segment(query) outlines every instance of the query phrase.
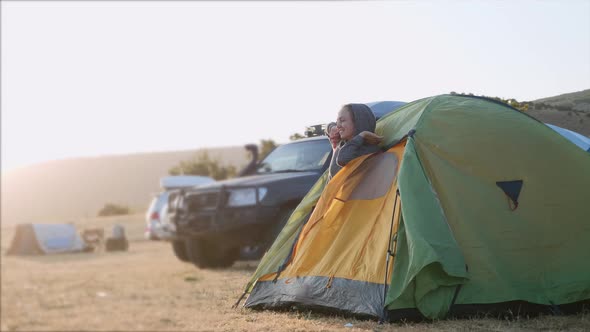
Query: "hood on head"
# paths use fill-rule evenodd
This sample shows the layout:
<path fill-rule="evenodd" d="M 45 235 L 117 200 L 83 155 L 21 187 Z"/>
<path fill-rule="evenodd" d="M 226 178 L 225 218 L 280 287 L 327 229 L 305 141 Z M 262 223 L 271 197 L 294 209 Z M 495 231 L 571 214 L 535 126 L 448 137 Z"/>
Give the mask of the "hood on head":
<path fill-rule="evenodd" d="M 355 127 L 355 135 L 357 135 L 363 131 L 375 132 L 376 124 L 376 120 L 374 114 L 368 106 L 364 104 L 347 104 L 346 106 L 351 110 L 354 123 Z"/>

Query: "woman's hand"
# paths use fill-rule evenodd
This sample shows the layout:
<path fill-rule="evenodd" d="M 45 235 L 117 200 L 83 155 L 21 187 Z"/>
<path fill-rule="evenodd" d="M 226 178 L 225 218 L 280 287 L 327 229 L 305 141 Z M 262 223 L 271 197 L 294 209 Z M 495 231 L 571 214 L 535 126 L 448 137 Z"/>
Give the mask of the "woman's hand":
<path fill-rule="evenodd" d="M 385 137 L 381 136 L 369 131 L 364 131 L 359 134 L 363 139 L 365 143 L 373 145 L 379 144 L 383 139 Z"/>

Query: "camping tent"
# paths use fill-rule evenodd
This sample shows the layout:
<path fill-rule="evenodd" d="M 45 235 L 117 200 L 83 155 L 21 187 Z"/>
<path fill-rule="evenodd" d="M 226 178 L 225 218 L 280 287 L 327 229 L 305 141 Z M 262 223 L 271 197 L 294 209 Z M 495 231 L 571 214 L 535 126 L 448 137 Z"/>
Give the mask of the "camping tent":
<path fill-rule="evenodd" d="M 246 287 L 246 293 L 251 293 L 244 306 L 255 308 L 272 308 L 296 305 L 392 319 L 421 317 L 434 318 L 473 313 L 480 310 L 493 311 L 504 309 L 531 311 L 576 309 L 579 303 L 590 300 L 590 265 L 584 262 L 590 248 L 590 203 L 590 155 L 542 123 L 504 104 L 483 98 L 452 95 L 442 95 L 415 101 L 385 116 L 378 122 L 376 132 L 384 136 L 383 153 L 358 158 L 346 166 L 328 184 L 326 173 L 314 186 L 297 208 L 263 259 Z"/>
<path fill-rule="evenodd" d="M 584 136 L 576 132 L 547 123 L 546 125 L 553 129 L 585 151 L 590 152 L 590 138 Z"/>
<path fill-rule="evenodd" d="M 389 113 L 397 109 L 406 104 L 406 102 L 396 101 L 380 101 L 376 102 L 365 103 L 371 109 L 377 120 Z"/>
<path fill-rule="evenodd" d="M 84 250 L 85 244 L 77 232 L 75 227 L 70 224 L 18 224 L 10 247 L 6 254 L 23 255 L 38 255 L 59 253 L 76 252 Z"/>

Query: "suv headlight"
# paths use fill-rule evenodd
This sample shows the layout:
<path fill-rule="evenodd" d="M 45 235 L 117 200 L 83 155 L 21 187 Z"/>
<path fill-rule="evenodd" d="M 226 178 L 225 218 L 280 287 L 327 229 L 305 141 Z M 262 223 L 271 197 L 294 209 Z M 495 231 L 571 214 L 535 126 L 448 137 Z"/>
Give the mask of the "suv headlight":
<path fill-rule="evenodd" d="M 256 198 L 256 188 L 246 188 L 242 189 L 228 189 L 229 195 L 227 205 L 231 207 L 235 207 L 244 206 L 254 205 L 257 203 Z M 258 198 L 260 202 L 265 196 L 267 192 L 267 188 L 263 187 L 258 188 Z"/>

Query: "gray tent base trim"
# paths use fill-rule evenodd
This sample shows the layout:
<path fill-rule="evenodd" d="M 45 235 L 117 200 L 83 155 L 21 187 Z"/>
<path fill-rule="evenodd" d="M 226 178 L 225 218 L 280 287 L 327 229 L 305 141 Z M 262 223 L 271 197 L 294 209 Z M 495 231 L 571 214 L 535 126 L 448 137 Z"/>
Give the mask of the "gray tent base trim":
<path fill-rule="evenodd" d="M 323 313 L 350 316 L 360 319 L 380 319 L 384 312 L 382 307 L 383 285 L 340 278 L 334 278 L 329 284 L 329 277 L 307 277 L 280 279 L 276 282 L 270 281 L 258 281 L 243 307 L 258 310 L 312 310 Z M 531 317 L 548 314 L 555 315 L 570 315 L 579 313 L 590 309 L 590 300 L 584 300 L 573 303 L 557 305 L 551 305 L 537 304 L 524 301 L 513 301 L 485 304 L 454 304 L 446 318 L 465 318 L 482 317 L 504 319 L 514 319 L 520 317 Z M 387 310 L 384 321 L 395 322 L 405 321 L 412 322 L 431 321 L 426 318 L 415 308 Z"/>
<path fill-rule="evenodd" d="M 258 281 L 244 305 L 244 307 L 265 309 L 270 308 L 282 309 L 294 306 L 299 307 L 311 307 L 344 312 L 362 316 L 382 317 L 383 311 L 383 284 L 379 284 L 340 278 L 335 278 L 312 276 L 289 278 L 280 279 L 275 282 L 271 281 Z"/>

